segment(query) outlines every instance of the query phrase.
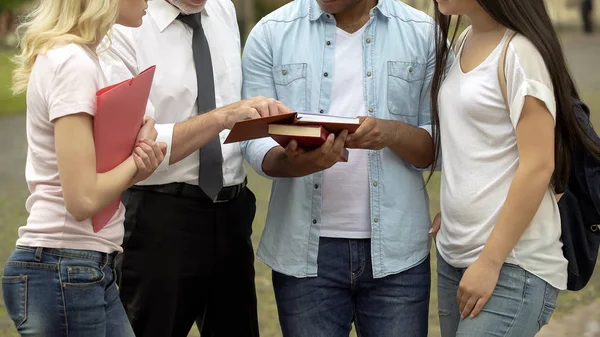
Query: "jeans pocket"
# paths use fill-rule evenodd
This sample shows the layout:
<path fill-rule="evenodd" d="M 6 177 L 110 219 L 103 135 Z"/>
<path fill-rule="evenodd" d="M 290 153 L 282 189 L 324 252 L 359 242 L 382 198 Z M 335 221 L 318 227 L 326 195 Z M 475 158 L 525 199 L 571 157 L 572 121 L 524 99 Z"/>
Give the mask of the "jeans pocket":
<path fill-rule="evenodd" d="M 103 281 L 105 277 L 105 275 L 103 271 L 93 266 L 85 266 L 83 262 L 82 265 L 70 265 L 65 267 L 66 274 L 66 278 L 67 282 L 63 282 L 63 287 L 78 288 L 83 288 L 92 287 Z"/>
<path fill-rule="evenodd" d="M 546 287 L 545 291 L 543 304 L 538 320 L 539 329 L 540 329 L 549 322 L 552 315 L 556 308 L 557 299 L 559 290 L 550 285 L 546 283 Z"/>
<path fill-rule="evenodd" d="M 17 276 L 2 276 L 2 287 L 5 305 L 8 313 L 15 325 L 17 329 L 27 320 L 27 315 L 28 275 L 21 275 Z"/>

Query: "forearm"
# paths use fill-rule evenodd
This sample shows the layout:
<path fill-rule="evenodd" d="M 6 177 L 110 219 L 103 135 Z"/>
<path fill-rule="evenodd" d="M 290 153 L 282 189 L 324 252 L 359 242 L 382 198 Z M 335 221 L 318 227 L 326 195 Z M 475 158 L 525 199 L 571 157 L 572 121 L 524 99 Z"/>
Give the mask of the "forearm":
<path fill-rule="evenodd" d="M 95 191 L 94 209 L 92 213 L 97 213 L 115 199 L 126 189 L 133 185 L 133 178 L 137 171 L 137 167 L 132 156 L 130 156 L 122 163 L 108 172 L 96 174 Z"/>
<path fill-rule="evenodd" d="M 175 124 L 173 131 L 170 160 L 168 164 L 175 164 L 201 148 L 211 140 L 219 135 L 223 128 L 214 111 L 194 117 L 184 122 Z"/>
<path fill-rule="evenodd" d="M 505 202 L 496 224 L 484 248 L 480 258 L 484 259 L 496 265 L 502 265 L 519 240 L 531 222 L 538 210 L 550 183 L 552 171 L 541 169 L 520 167 L 517 171 L 510 188 Z"/>
<path fill-rule="evenodd" d="M 290 163 L 283 147 L 278 146 L 271 149 L 264 157 L 262 167 L 264 173 L 269 176 L 279 178 L 301 177 L 312 173 L 305 169 L 302 169 L 299 165 L 294 166 Z"/>
<path fill-rule="evenodd" d="M 94 167 L 90 167 L 79 172 L 79 182 L 75 186 L 70 180 L 66 186 L 64 181 L 63 192 L 67 209 L 71 215 L 73 215 L 78 222 L 90 218 L 96 214 L 119 196 L 124 190 L 132 185 L 132 180 L 137 171 L 136 165 L 131 155 L 128 159 L 113 169 L 104 173 L 97 173 Z M 77 173 L 71 172 L 70 176 Z"/>
<path fill-rule="evenodd" d="M 389 148 L 397 155 L 416 167 L 423 168 L 429 166 L 433 162 L 434 152 L 434 144 L 431 136 L 427 131 L 422 128 L 416 127 L 402 122 L 394 121 L 387 121 L 391 123 L 392 135 L 392 140 Z"/>

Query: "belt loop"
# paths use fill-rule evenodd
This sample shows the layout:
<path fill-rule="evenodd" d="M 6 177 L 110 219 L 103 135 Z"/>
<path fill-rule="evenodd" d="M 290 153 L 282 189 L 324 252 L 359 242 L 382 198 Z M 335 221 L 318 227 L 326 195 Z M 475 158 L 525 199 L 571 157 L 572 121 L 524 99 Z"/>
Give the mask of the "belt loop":
<path fill-rule="evenodd" d="M 42 257 L 43 249 L 42 247 L 37 247 L 35 253 L 35 261 L 37 262 L 41 262 Z"/>

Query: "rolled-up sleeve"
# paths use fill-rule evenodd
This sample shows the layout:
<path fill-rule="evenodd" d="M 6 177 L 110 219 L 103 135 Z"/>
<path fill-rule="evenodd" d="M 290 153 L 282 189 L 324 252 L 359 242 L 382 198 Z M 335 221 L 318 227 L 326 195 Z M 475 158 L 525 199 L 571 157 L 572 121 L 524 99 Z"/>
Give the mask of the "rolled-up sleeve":
<path fill-rule="evenodd" d="M 426 130 L 433 138 L 433 130 L 431 118 L 432 100 L 432 87 L 436 64 L 435 35 L 435 31 L 430 34 L 432 38 L 429 47 L 426 71 L 424 83 L 421 92 L 418 116 L 419 128 Z M 450 43 L 447 44 L 450 50 L 448 54 L 446 67 L 444 70 L 444 77 L 452 67 L 455 57 L 454 53 L 450 47 Z M 435 170 L 436 171 L 441 170 L 442 157 L 440 153 Z M 432 167 L 422 168 L 413 167 L 416 169 L 423 171 L 430 170 Z M 435 27 L 432 24 L 432 31 Z"/>
<path fill-rule="evenodd" d="M 431 89 L 436 62 L 435 47 L 435 43 L 433 39 L 435 35 L 433 31 L 433 24 L 432 27 L 432 32 L 429 34 L 432 38 L 428 45 L 427 60 L 423 85 L 421 90 L 418 114 L 418 127 L 427 131 L 431 138 L 433 136 L 431 120 Z M 423 172 L 429 170 L 430 166 L 422 168 L 411 165 L 415 169 Z"/>
<path fill-rule="evenodd" d="M 257 96 L 261 96 L 278 99 L 272 73 L 272 51 L 269 43 L 267 26 L 263 22 L 259 22 L 251 32 L 245 45 L 242 60 L 243 77 L 242 96 L 244 99 Z M 274 178 L 265 174 L 262 167 L 265 156 L 273 148 L 280 145 L 269 137 L 241 142 L 241 149 L 245 159 L 257 173 L 272 180 Z"/>

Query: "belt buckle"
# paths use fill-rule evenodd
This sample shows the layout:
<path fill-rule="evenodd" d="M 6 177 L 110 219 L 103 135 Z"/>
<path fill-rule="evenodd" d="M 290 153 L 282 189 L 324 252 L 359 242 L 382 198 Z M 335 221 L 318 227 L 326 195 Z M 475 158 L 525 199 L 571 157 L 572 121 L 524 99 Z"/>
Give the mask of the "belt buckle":
<path fill-rule="evenodd" d="M 231 200 L 219 200 L 219 195 L 218 195 L 213 199 L 213 203 L 224 203 L 229 201 Z"/>
<path fill-rule="evenodd" d="M 223 203 L 228 202 L 236 198 L 239 194 L 241 190 L 241 184 L 237 184 L 239 185 L 225 187 L 221 190 L 213 200 L 213 203 Z M 234 190 L 231 196 L 230 194 L 229 197 L 230 198 L 219 200 L 220 193 L 226 188 L 233 188 Z"/>

